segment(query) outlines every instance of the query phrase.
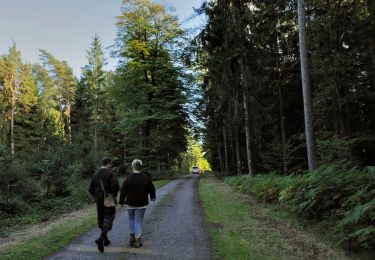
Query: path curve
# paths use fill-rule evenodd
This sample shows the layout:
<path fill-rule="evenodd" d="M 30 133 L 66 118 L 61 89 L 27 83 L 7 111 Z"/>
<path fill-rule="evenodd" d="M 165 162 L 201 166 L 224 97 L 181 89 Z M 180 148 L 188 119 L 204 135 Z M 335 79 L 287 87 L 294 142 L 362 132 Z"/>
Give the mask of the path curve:
<path fill-rule="evenodd" d="M 193 259 L 197 260 L 210 259 L 210 252 L 209 239 L 204 228 L 204 218 L 203 210 L 198 198 L 197 191 L 197 185 L 200 177 L 195 176 L 187 176 L 172 181 L 163 187 L 157 190 L 157 201 L 149 206 L 146 212 L 143 236 L 144 245 L 141 249 L 129 248 L 127 244 L 129 239 L 128 218 L 125 210 L 118 211 L 116 217 L 113 228 L 109 235 L 111 241 L 111 245 L 105 248 L 105 253 L 99 253 L 94 240 L 98 237 L 99 229 L 95 228 L 84 235 L 79 237 L 73 241 L 65 248 L 48 258 L 53 260 L 62 259 Z"/>

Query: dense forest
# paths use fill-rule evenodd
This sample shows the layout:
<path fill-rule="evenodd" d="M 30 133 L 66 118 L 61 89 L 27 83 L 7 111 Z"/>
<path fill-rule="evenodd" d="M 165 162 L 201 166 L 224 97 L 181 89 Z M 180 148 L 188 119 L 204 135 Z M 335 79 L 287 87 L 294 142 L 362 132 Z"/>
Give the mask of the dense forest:
<path fill-rule="evenodd" d="M 206 141 L 213 167 L 218 170 L 234 172 L 238 174 L 250 172 L 256 173 L 274 171 L 286 174 L 298 170 L 307 168 L 304 133 L 304 115 L 302 94 L 298 37 L 297 8 L 296 1 L 207 1 L 199 11 L 207 15 L 208 23 L 195 42 L 197 57 L 197 65 L 204 70 L 202 87 L 204 94 L 201 103 L 200 115 L 207 120 Z M 361 166 L 374 165 L 375 161 L 374 141 L 375 117 L 375 107 L 372 101 L 375 93 L 374 13 L 375 11 L 373 1 L 307 1 L 307 41 L 309 57 L 311 85 L 313 100 L 313 114 L 317 148 L 320 164 L 327 164 L 343 160 L 350 160 Z M 249 135 L 249 146 L 251 153 L 249 168 L 247 163 L 246 140 Z"/>
<path fill-rule="evenodd" d="M 21 224 L 44 220 L 58 213 L 81 207 L 83 202 L 90 201 L 87 191 L 87 178 L 93 174 L 103 155 L 114 158 L 117 174 L 125 174 L 129 169 L 129 162 L 136 157 L 145 161 L 145 169 L 154 176 L 165 176 L 181 170 L 185 173 L 194 165 L 226 175 L 239 175 L 226 181 L 244 192 L 250 192 L 262 201 L 282 204 L 308 220 L 332 223 L 334 233 L 351 245 L 369 249 L 375 247 L 375 137 L 375 10 L 375 2 L 370 0 L 307 0 L 305 6 L 302 0 L 224 0 L 204 1 L 195 14 L 206 18 L 206 23 L 194 37 L 190 37 L 171 10 L 158 2 L 147 0 L 123 0 L 121 14 L 116 18 L 117 34 L 110 54 L 120 61 L 114 71 L 104 70 L 108 57 L 97 34 L 86 52 L 87 62 L 77 78 L 68 63 L 41 49 L 39 64 L 25 64 L 15 42 L 0 58 L 0 210 L 0 235 L 18 219 Z M 301 72 L 306 72 L 311 91 L 311 106 L 306 105 L 305 81 L 301 80 Z M 301 62 L 301 43 L 306 43 L 307 63 Z M 43 215 L 23 217 L 33 212 L 35 207 Z M 301 29 L 306 29 L 306 39 L 301 40 Z M 306 115 L 311 119 L 312 125 L 306 124 Z"/>
<path fill-rule="evenodd" d="M 322 221 L 333 220 L 334 232 L 341 234 L 342 241 L 368 248 L 375 248 L 375 186 L 374 172 L 375 158 L 375 49 L 375 1 L 321 1 L 317 0 L 297 1 L 218 0 L 205 2 L 196 12 L 207 16 L 207 23 L 199 35 L 193 40 L 191 61 L 199 73 L 202 96 L 197 114 L 205 123 L 204 138 L 209 160 L 214 170 L 231 175 L 276 173 L 271 175 L 229 179 L 229 183 L 243 191 L 252 193 L 261 200 L 280 203 L 287 206 L 293 211 L 311 220 Z M 307 141 L 305 127 L 306 114 L 314 120 L 310 130 L 314 133 L 311 145 L 316 148 L 317 161 L 314 167 L 308 167 Z M 301 76 L 301 65 L 306 69 L 309 77 L 312 105 L 305 107 Z M 308 64 L 302 64 L 301 45 L 306 44 Z M 302 9 L 306 15 L 306 27 L 299 23 L 298 15 Z M 300 32 L 305 29 L 307 36 L 302 43 Z"/>
<path fill-rule="evenodd" d="M 192 141 L 188 140 L 191 134 L 187 105 L 193 78 L 182 65 L 181 57 L 187 43 L 186 33 L 180 26 L 177 18 L 163 5 L 151 1 L 127 0 L 122 3 L 121 15 L 116 18 L 117 34 L 111 55 L 120 61 L 115 71 L 108 71 L 104 69 L 108 59 L 98 35 L 94 36 L 86 54 L 87 64 L 82 69 L 78 78 L 74 75 L 71 67 L 64 61 L 58 59 L 51 53 L 45 50 L 40 50 L 38 64 L 27 64 L 22 61 L 22 56 L 15 43 L 0 57 L 0 165 L 1 169 L 0 192 L 1 232 L 5 226 L 13 226 L 13 216 L 20 218 L 20 223 L 34 222 L 34 218 L 21 217 L 33 212 L 33 207 L 24 205 L 34 205 L 42 214 L 36 218 L 48 219 L 56 211 L 70 210 L 81 206 L 83 201 L 91 201 L 87 191 L 87 178 L 91 177 L 103 156 L 111 156 L 114 160 L 117 174 L 128 173 L 131 160 L 137 157 L 144 161 L 146 170 L 155 176 L 172 174 L 183 167 L 186 173 L 192 165 L 203 158 L 202 152 L 198 146 L 198 156 Z M 188 141 L 192 144 L 188 150 Z"/>

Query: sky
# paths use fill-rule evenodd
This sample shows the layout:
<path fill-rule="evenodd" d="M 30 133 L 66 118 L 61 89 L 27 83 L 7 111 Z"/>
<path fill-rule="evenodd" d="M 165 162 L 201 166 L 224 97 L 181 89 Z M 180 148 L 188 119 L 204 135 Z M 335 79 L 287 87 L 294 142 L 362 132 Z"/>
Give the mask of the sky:
<path fill-rule="evenodd" d="M 113 45 L 116 33 L 115 21 L 115 17 L 120 14 L 121 0 L 0 0 L 0 55 L 6 54 L 13 41 L 17 43 L 17 49 L 21 51 L 22 56 L 24 63 L 38 63 L 39 49 L 43 49 L 51 53 L 58 59 L 67 61 L 73 69 L 75 75 L 79 76 L 82 67 L 87 63 L 86 56 L 86 51 L 89 47 L 94 35 L 98 34 L 106 50 L 108 61 L 107 69 L 113 69 L 116 65 L 116 60 L 109 57 L 110 46 Z M 194 14 L 193 7 L 199 7 L 203 0 L 161 0 L 174 6 L 176 10 L 174 14 L 177 15 L 185 28 L 191 27 L 195 28 L 203 23 L 203 18 L 187 19 Z"/>

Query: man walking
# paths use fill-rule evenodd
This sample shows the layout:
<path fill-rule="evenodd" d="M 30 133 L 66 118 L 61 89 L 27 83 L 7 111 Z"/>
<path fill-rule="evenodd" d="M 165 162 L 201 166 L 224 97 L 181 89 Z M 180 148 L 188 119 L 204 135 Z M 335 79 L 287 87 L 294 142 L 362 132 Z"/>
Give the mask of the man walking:
<path fill-rule="evenodd" d="M 119 186 L 118 179 L 112 171 L 112 162 L 111 158 L 107 157 L 102 160 L 102 167 L 97 170 L 93 176 L 90 184 L 89 191 L 90 193 L 95 199 L 97 210 L 98 227 L 101 229 L 101 233 L 99 237 L 95 242 L 97 243 L 99 252 L 104 252 L 104 246 L 108 246 L 110 244 L 110 240 L 108 238 L 107 233 L 112 229 L 113 221 L 115 217 L 116 210 L 115 207 L 117 203 L 116 198 L 119 190 Z"/>
<path fill-rule="evenodd" d="M 126 202 L 129 218 L 129 222 L 130 238 L 129 245 L 138 248 L 142 246 L 141 238 L 142 232 L 142 228 L 143 220 L 147 206 L 149 203 L 148 196 L 150 195 L 151 200 L 154 201 L 156 196 L 155 188 L 149 176 L 145 174 L 141 173 L 142 164 L 142 160 L 135 159 L 132 163 L 133 173 L 126 178 L 123 184 L 121 192 L 119 204 L 123 206 Z"/>

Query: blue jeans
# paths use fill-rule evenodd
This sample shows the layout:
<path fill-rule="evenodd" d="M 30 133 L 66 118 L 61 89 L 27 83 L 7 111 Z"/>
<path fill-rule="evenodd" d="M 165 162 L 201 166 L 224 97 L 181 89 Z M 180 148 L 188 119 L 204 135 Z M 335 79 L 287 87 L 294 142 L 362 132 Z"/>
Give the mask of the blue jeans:
<path fill-rule="evenodd" d="M 145 214 L 146 208 L 142 209 L 127 209 L 129 218 L 129 227 L 130 233 L 134 233 L 134 234 L 137 239 L 141 237 L 142 233 L 142 229 L 143 219 Z"/>

